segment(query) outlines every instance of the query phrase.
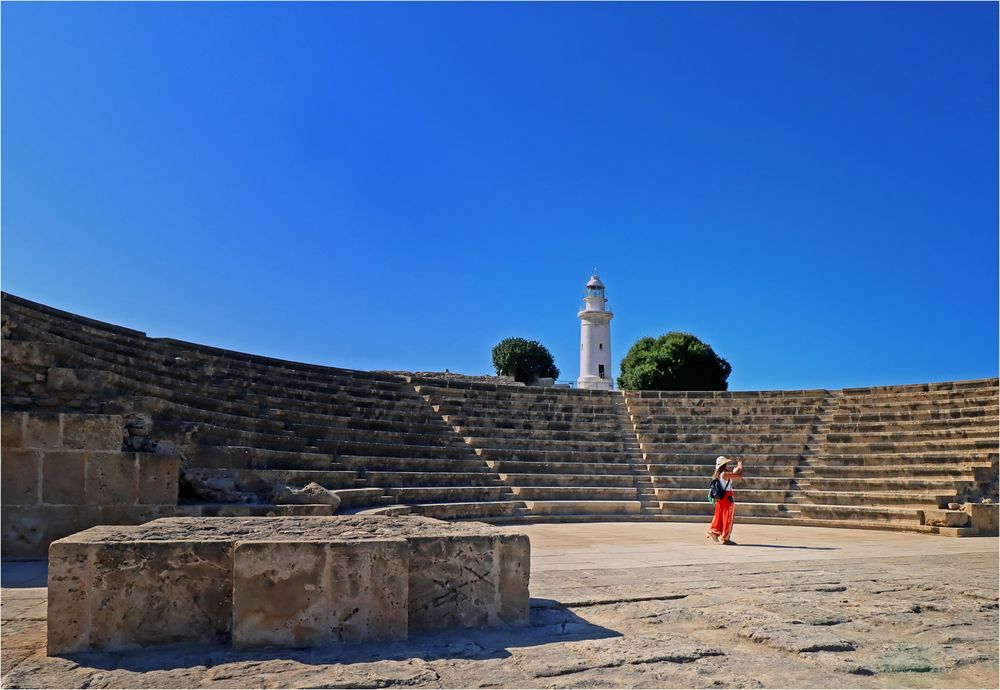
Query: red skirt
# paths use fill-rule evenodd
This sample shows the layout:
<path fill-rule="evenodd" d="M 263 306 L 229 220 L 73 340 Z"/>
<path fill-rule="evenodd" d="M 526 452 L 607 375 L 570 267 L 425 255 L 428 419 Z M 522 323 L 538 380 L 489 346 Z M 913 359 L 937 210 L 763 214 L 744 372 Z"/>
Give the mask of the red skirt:
<path fill-rule="evenodd" d="M 715 502 L 715 510 L 712 522 L 710 528 L 710 532 L 714 534 L 724 541 L 729 540 L 733 529 L 735 509 L 734 493 L 731 491 L 727 491 L 724 497 Z"/>

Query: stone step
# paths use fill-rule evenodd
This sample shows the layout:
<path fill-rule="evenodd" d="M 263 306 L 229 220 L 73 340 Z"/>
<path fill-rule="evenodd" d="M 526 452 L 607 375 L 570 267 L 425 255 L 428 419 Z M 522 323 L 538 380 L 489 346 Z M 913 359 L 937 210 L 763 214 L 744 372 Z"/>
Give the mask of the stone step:
<path fill-rule="evenodd" d="M 511 432 L 516 432 L 520 430 L 543 431 L 583 431 L 595 433 L 602 432 L 620 432 L 620 424 L 617 418 L 577 420 L 547 420 L 531 417 L 514 419 L 497 416 L 472 418 L 453 415 L 443 415 L 441 419 L 455 429 L 459 429 L 467 435 L 488 435 L 487 430 L 503 430 Z"/>
<path fill-rule="evenodd" d="M 586 440 L 560 440 L 541 438 L 532 435 L 516 438 L 498 438 L 466 437 L 465 442 L 475 448 L 503 449 L 513 451 L 525 450 L 536 451 L 570 452 L 574 451 L 601 452 L 607 454 L 621 454 L 623 450 L 621 441 L 610 442 Z"/>
<path fill-rule="evenodd" d="M 997 454 L 981 450 L 972 450 L 957 452 L 933 452 L 923 453 L 917 452 L 895 453 L 829 453 L 825 452 L 815 458 L 815 465 L 838 466 L 879 466 L 888 465 L 893 466 L 926 465 L 936 464 L 956 466 L 971 463 L 981 463 L 996 462 Z"/>
<path fill-rule="evenodd" d="M 361 506 L 382 505 L 389 504 L 393 502 L 392 498 L 381 488 L 346 488 L 332 490 L 341 500 L 340 509 L 352 508 Z"/>
<path fill-rule="evenodd" d="M 606 392 L 602 395 L 581 395 L 571 389 L 562 389 L 549 387 L 499 386 L 494 390 L 447 390 L 419 384 L 414 387 L 418 394 L 428 397 L 434 401 L 454 402 L 471 405 L 480 404 L 512 404 L 537 403 L 611 405 L 615 393 Z"/>
<path fill-rule="evenodd" d="M 577 487 L 569 486 L 513 486 L 509 488 L 518 500 L 530 501 L 535 500 L 593 500 L 597 501 L 612 500 L 620 500 L 629 501 L 637 499 L 637 491 L 635 487 L 607 486 L 581 486 Z"/>
<path fill-rule="evenodd" d="M 821 401 L 830 399 L 831 392 L 825 389 L 814 389 L 812 390 L 776 390 L 754 391 L 623 391 L 622 395 L 629 405 L 633 404 L 639 401 L 660 400 L 740 400 L 749 399 L 776 400 L 802 400 Z"/>
<path fill-rule="evenodd" d="M 888 506 L 917 509 L 934 509 L 946 506 L 949 501 L 954 499 L 955 493 L 918 493 L 909 490 L 903 491 L 863 491 L 859 492 L 847 491 L 816 491 L 811 489 L 803 492 L 803 499 L 800 503 L 809 503 L 823 505 L 856 506 Z"/>
<path fill-rule="evenodd" d="M 610 403 L 605 402 L 597 404 L 590 402 L 537 402 L 529 401 L 509 402 L 494 400 L 471 402 L 452 400 L 435 401 L 431 398 L 430 402 L 440 415 L 459 415 L 470 419 L 480 417 L 489 418 L 500 417 L 513 419 L 538 417 L 542 419 L 549 418 L 556 420 L 562 417 L 567 419 L 593 416 L 599 419 L 612 419 L 615 415 Z"/>
<path fill-rule="evenodd" d="M 598 515 L 640 515 L 642 504 L 637 500 L 533 500 L 525 502 L 530 516 L 553 515 L 585 515 L 589 516 Z"/>
<path fill-rule="evenodd" d="M 702 480 L 709 481 L 714 471 L 714 464 L 704 463 L 651 463 L 647 465 L 649 471 L 654 477 L 665 476 L 695 476 Z M 778 464 L 772 465 L 755 463 L 747 466 L 748 477 L 794 477 L 798 466 Z"/>
<path fill-rule="evenodd" d="M 675 447 L 679 444 L 715 446 L 719 444 L 741 447 L 778 444 L 784 447 L 801 447 L 805 446 L 810 436 L 808 431 L 797 433 L 769 433 L 764 430 L 752 433 L 741 433 L 720 429 L 713 433 L 646 434 L 639 433 L 641 447 L 645 448 L 663 446 Z"/>
<path fill-rule="evenodd" d="M 736 508 L 736 520 L 744 516 L 762 516 L 766 517 L 792 515 L 798 515 L 798 507 L 787 503 L 741 502 L 737 499 Z M 659 501 L 662 515 L 697 515 L 710 516 L 714 514 L 714 504 L 706 499 L 701 500 L 679 501 Z"/>
<path fill-rule="evenodd" d="M 819 476 L 809 477 L 809 486 L 812 491 L 861 491 L 866 492 L 893 491 L 897 490 L 907 492 L 927 491 L 953 494 L 962 490 L 973 488 L 975 482 L 959 480 L 951 478 L 941 479 L 935 479 L 904 477 L 846 478 L 830 478 Z"/>
<path fill-rule="evenodd" d="M 713 405 L 682 406 L 674 405 L 629 405 L 629 412 L 634 422 L 671 420 L 675 418 L 684 419 L 702 417 L 729 417 L 733 418 L 746 417 L 757 419 L 769 419 L 789 423 L 795 418 L 815 419 L 819 411 L 818 405 L 766 405 L 755 402 L 722 403 Z"/>
<path fill-rule="evenodd" d="M 827 443 L 831 445 L 850 443 L 865 443 L 869 444 L 882 443 L 896 443 L 901 442 L 910 443 L 926 441 L 944 441 L 974 439 L 989 439 L 995 441 L 997 437 L 997 430 L 995 425 L 981 428 L 938 429 L 924 430 L 916 429 L 905 431 L 833 432 L 827 432 L 826 437 Z"/>
<path fill-rule="evenodd" d="M 914 453 L 938 451 L 994 451 L 998 448 L 997 440 L 993 438 L 971 438 L 967 439 L 948 440 L 900 441 L 861 443 L 828 443 L 824 451 L 824 455 L 829 454 L 876 453 Z"/>
<path fill-rule="evenodd" d="M 453 431 L 471 445 L 498 445 L 507 446 L 523 441 L 529 442 L 562 443 L 588 443 L 598 445 L 613 443 L 620 449 L 623 442 L 623 434 L 620 429 L 594 430 L 585 425 L 575 425 L 568 430 L 512 429 L 472 429 L 468 427 L 458 426 L 453 427 Z M 485 440 L 490 443 L 477 443 L 477 440 Z"/>
<path fill-rule="evenodd" d="M 744 443 L 740 442 L 726 443 L 709 443 L 703 442 L 698 444 L 672 443 L 642 443 L 642 450 L 645 455 L 687 454 L 739 456 L 752 455 L 775 455 L 792 456 L 803 453 L 806 449 L 804 443 L 795 444 L 775 443 Z"/>
<path fill-rule="evenodd" d="M 610 463 L 626 464 L 624 456 L 621 452 L 568 450 L 504 449 L 506 448 L 485 447 L 476 449 L 477 454 L 487 460 L 497 461 L 502 460 L 549 462 Z"/>
<path fill-rule="evenodd" d="M 577 487 L 607 486 L 622 487 L 634 487 L 640 480 L 635 475 L 629 474 L 612 475 L 608 474 L 562 474 L 540 473 L 520 473 L 516 474 L 500 473 L 500 479 L 509 486 L 544 486 Z"/>
<path fill-rule="evenodd" d="M 479 458 L 474 456 L 463 458 L 424 458 L 385 456 L 374 456 L 349 454 L 338 456 L 338 461 L 345 467 L 366 472 L 467 472 L 486 471 L 489 467 Z"/>
<path fill-rule="evenodd" d="M 901 400 L 890 400 L 882 402 L 868 401 L 853 403 L 840 401 L 834 409 L 834 414 L 869 414 L 883 412 L 920 412 L 981 407 L 992 410 L 992 414 L 996 414 L 997 404 L 997 396 L 982 396 L 973 398 L 966 398 L 960 401 L 942 401 L 920 400 L 907 401 Z"/>
<path fill-rule="evenodd" d="M 922 519 L 922 511 L 917 509 L 880 506 L 846 506 L 834 505 L 802 504 L 798 506 L 802 517 L 809 518 L 832 520 L 899 522 L 920 524 Z"/>
<path fill-rule="evenodd" d="M 627 462 L 605 463 L 538 461 L 498 460 L 487 460 L 486 464 L 496 471 L 502 473 L 526 474 L 595 475 L 601 476 L 622 474 L 631 472 L 631 467 Z"/>
<path fill-rule="evenodd" d="M 993 405 L 967 408 L 954 408 L 919 412 L 907 411 L 897 411 L 890 408 L 879 412 L 852 413 L 848 412 L 834 412 L 829 417 L 829 424 L 879 423 L 896 424 L 946 421 L 951 420 L 974 423 L 978 420 L 997 416 L 997 410 Z"/>
<path fill-rule="evenodd" d="M 652 484 L 659 489 L 696 489 L 707 493 L 712 474 L 703 475 L 657 475 L 652 478 Z M 742 494 L 744 488 L 756 490 L 781 490 L 785 491 L 792 490 L 796 485 L 796 481 L 791 475 L 782 477 L 766 477 L 748 476 L 738 482 L 738 491 Z"/>
<path fill-rule="evenodd" d="M 816 475 L 828 478 L 869 478 L 918 477 L 928 479 L 952 479 L 969 480 L 981 476 L 985 479 L 992 467 L 987 463 L 976 465 L 962 463 L 956 466 L 928 464 L 918 465 L 897 465 L 826 466 L 816 467 L 814 471 Z"/>
<path fill-rule="evenodd" d="M 750 503 L 775 504 L 795 503 L 801 492 L 784 489 L 773 490 L 744 488 L 736 488 L 735 497 L 739 507 Z M 688 502 L 698 502 L 708 499 L 708 486 L 696 488 L 690 488 L 658 487 L 655 492 L 657 500 L 671 502 L 675 501 Z"/>
<path fill-rule="evenodd" d="M 919 420 L 879 421 L 854 421 L 830 422 L 828 426 L 828 433 L 842 433 L 905 432 L 909 430 L 926 431 L 933 430 L 992 429 L 995 434 L 1000 421 L 1000 417 L 993 415 L 985 415 L 974 417 L 962 417 Z"/>
<path fill-rule="evenodd" d="M 521 501 L 480 501 L 478 502 L 459 502 L 412 504 L 408 506 L 414 513 L 422 516 L 445 520 L 477 520 L 494 517 L 507 517 L 522 516 L 528 512 L 525 503 Z"/>
<path fill-rule="evenodd" d="M 495 502 L 511 499 L 510 491 L 507 487 L 471 486 L 464 487 L 456 486 L 437 486 L 435 487 L 390 487 L 385 490 L 386 494 L 392 496 L 395 502 L 407 504 L 459 502 Z"/>
<path fill-rule="evenodd" d="M 789 421 L 779 421 L 773 417 L 746 418 L 724 417 L 706 417 L 680 418 L 671 417 L 668 423 L 662 420 L 633 422 L 634 429 L 640 436 L 654 436 L 664 434 L 693 433 L 765 433 L 769 434 L 808 433 L 816 423 L 816 417 L 810 415 Z"/>
<path fill-rule="evenodd" d="M 420 487 L 453 486 L 469 487 L 476 486 L 501 486 L 501 480 L 497 475 L 491 472 L 484 472 L 398 471 L 393 472 L 379 471 L 365 471 L 364 476 L 369 485 L 383 487 Z"/>

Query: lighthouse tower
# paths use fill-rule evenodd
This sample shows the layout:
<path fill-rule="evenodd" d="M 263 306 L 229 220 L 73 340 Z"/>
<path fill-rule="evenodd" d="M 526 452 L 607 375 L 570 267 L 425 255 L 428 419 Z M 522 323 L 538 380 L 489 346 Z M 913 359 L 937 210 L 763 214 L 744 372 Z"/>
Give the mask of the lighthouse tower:
<path fill-rule="evenodd" d="M 581 342 L 579 388 L 588 389 L 611 390 L 613 386 L 611 375 L 610 324 L 613 314 L 608 308 L 604 286 L 596 270 L 587 283 L 583 307 L 578 313 L 581 324 Z"/>

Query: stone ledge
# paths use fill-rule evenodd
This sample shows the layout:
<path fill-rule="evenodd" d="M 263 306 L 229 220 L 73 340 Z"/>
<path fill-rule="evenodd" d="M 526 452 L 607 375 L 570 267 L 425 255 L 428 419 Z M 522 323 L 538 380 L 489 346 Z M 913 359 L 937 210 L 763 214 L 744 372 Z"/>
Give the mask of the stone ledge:
<path fill-rule="evenodd" d="M 268 518 L 164 518 L 134 527 L 96 527 L 52 543 L 49 554 L 48 653 L 56 654 L 186 642 L 230 643 L 240 647 L 301 647 L 335 643 L 405 639 L 409 632 L 455 628 L 528 624 L 529 541 L 525 535 L 508 533 L 480 523 L 455 524 L 414 516 L 335 516 Z"/>

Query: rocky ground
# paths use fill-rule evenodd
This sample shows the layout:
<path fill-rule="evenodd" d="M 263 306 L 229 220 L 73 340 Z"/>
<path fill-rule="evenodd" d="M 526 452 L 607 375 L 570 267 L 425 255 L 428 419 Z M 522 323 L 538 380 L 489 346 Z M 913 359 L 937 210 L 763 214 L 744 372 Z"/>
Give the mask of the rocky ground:
<path fill-rule="evenodd" d="M 238 652 L 220 648 L 179 648 L 54 658 L 45 656 L 44 572 L 35 564 L 6 564 L 3 583 L 2 680 L 3 687 L 324 687 L 328 688 L 437 687 L 561 688 L 566 687 L 859 687 L 998 687 L 998 560 L 996 539 L 958 540 L 906 534 L 923 553 L 852 558 L 811 553 L 809 561 L 778 553 L 762 559 L 747 558 L 748 547 L 705 547 L 706 561 L 644 567 L 581 567 L 568 560 L 536 568 L 532 575 L 532 611 L 530 627 L 426 636 L 399 643 L 313 650 Z M 938 548 L 965 541 L 961 553 Z M 535 549 L 540 562 L 553 553 L 544 547 Z M 742 558 L 726 558 L 727 549 L 742 549 Z"/>

